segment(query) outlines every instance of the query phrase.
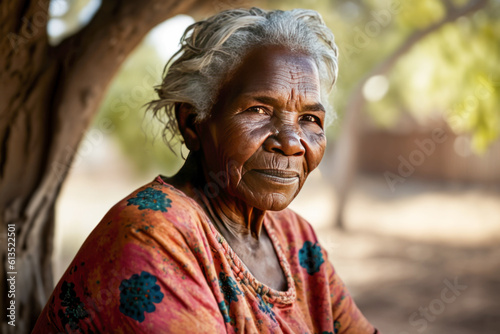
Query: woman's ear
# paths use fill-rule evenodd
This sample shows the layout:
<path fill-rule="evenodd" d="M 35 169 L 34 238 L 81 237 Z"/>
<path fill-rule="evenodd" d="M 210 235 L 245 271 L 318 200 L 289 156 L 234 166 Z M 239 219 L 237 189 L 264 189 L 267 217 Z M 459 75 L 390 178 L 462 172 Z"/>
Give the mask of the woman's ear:
<path fill-rule="evenodd" d="M 196 114 L 193 106 L 189 104 L 185 103 L 179 103 L 175 107 L 176 116 L 180 132 L 184 139 L 186 146 L 190 151 L 194 152 L 200 150 L 200 141 L 198 133 L 197 133 L 195 124 Z"/>

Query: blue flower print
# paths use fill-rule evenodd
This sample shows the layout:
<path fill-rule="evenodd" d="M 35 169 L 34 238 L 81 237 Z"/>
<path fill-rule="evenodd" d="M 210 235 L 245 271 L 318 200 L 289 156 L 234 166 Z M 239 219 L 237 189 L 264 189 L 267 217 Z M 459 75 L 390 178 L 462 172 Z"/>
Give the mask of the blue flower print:
<path fill-rule="evenodd" d="M 129 280 L 125 279 L 121 282 L 119 289 L 121 291 L 120 296 L 120 305 L 119 310 L 124 314 L 142 323 L 145 319 L 144 311 L 150 313 L 156 310 L 154 303 L 160 303 L 164 296 L 159 285 L 156 284 L 157 278 L 149 273 L 144 271 L 139 275 L 134 273 Z"/>
<path fill-rule="evenodd" d="M 338 321 L 334 321 L 334 332 L 328 331 L 324 331 L 320 334 L 337 334 L 339 331 L 340 327 L 340 323 Z"/>
<path fill-rule="evenodd" d="M 167 208 L 171 207 L 171 199 L 167 198 L 166 194 L 159 190 L 148 188 L 144 190 L 137 193 L 136 197 L 128 199 L 128 205 L 137 205 L 139 210 L 149 209 L 157 211 L 168 212 Z"/>
<path fill-rule="evenodd" d="M 299 261 L 301 266 L 307 270 L 308 274 L 312 275 L 317 272 L 318 272 L 321 265 L 324 261 L 320 246 L 309 241 L 305 241 L 303 247 L 299 251 Z"/>
<path fill-rule="evenodd" d="M 238 295 L 243 295 L 242 291 L 239 288 L 235 280 L 230 276 L 226 276 L 224 272 L 220 272 L 219 277 L 219 286 L 226 300 L 229 308 L 230 306 L 231 301 L 238 301 Z"/>
<path fill-rule="evenodd" d="M 272 309 L 274 305 L 271 303 L 266 303 L 262 298 L 260 294 L 257 294 L 257 296 L 259 300 L 259 309 L 266 314 L 274 321 L 276 322 L 275 315 L 274 311 Z"/>
<path fill-rule="evenodd" d="M 70 282 L 64 281 L 61 287 L 61 292 L 59 296 L 61 300 L 61 306 L 66 307 L 64 311 L 59 309 L 58 315 L 64 328 L 65 328 L 68 323 L 71 331 L 81 330 L 79 326 L 79 321 L 89 316 L 84 304 L 76 294 L 75 289 L 74 291 L 75 284 Z"/>
<path fill-rule="evenodd" d="M 339 332 L 341 325 L 339 321 L 334 321 L 334 332 L 335 334 Z"/>
<path fill-rule="evenodd" d="M 225 322 L 231 322 L 231 319 L 229 315 L 229 311 L 227 306 L 225 302 L 226 301 L 221 301 L 218 305 L 221 312 L 223 316 Z"/>

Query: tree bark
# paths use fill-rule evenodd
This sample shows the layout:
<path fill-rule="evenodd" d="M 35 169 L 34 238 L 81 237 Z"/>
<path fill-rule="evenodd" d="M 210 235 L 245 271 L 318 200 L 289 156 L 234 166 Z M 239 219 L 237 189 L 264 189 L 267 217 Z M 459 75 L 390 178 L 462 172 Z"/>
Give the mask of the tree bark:
<path fill-rule="evenodd" d="M 363 94 L 363 87 L 368 79 L 376 75 L 381 75 L 386 74 L 394 67 L 398 60 L 408 52 L 420 41 L 446 24 L 455 20 L 462 16 L 470 14 L 486 6 L 489 0 L 472 0 L 460 7 L 453 6 L 450 1 L 445 1 L 445 6 L 447 11 L 443 19 L 423 29 L 412 34 L 396 49 L 387 57 L 371 69 L 356 85 L 351 93 L 346 106 L 345 114 L 339 138 L 335 144 L 335 150 L 330 163 L 332 167 L 328 176 L 337 193 L 336 214 L 334 226 L 341 229 L 345 228 L 344 218 L 346 205 L 349 193 L 358 168 L 357 162 L 358 158 L 360 131 L 362 112 L 366 104 L 366 100 Z"/>
<path fill-rule="evenodd" d="M 54 222 L 54 204 L 78 146 L 97 109 L 111 80 L 127 56 L 141 41 L 147 32 L 161 22 L 177 14 L 200 15 L 221 9 L 219 0 L 145 0 L 139 1 L 127 0 L 103 1 L 101 7 L 88 25 L 56 47 L 49 46 L 46 30 L 49 0 L 30 1 L 12 0 L 0 2 L 1 37 L 0 44 L 0 159 L 0 255 L 2 263 L 0 274 L 0 308 L 5 311 L 10 304 L 11 300 L 15 300 L 15 327 L 8 325 L 6 316 L 2 318 L 1 333 L 26 333 L 30 331 L 53 288 L 52 261 Z M 8 263 L 7 226 L 15 226 L 15 264 L 11 268 Z M 10 276 L 15 278 L 15 298 L 7 298 L 11 286 L 7 280 Z"/>

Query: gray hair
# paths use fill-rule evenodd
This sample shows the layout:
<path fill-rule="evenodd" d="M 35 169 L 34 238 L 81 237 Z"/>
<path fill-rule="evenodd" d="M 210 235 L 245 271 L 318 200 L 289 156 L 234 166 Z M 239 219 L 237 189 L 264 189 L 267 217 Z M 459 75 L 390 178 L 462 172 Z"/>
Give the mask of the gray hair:
<path fill-rule="evenodd" d="M 210 116 L 210 110 L 216 102 L 218 92 L 229 73 L 236 68 L 249 50 L 256 46 L 269 45 L 283 46 L 293 51 L 304 53 L 312 57 L 319 70 L 322 102 L 326 109 L 326 126 L 334 119 L 333 109 L 328 102 L 328 96 L 336 81 L 338 70 L 338 50 L 332 33 L 325 24 L 319 13 L 313 10 L 295 9 L 288 11 L 275 10 L 267 11 L 257 8 L 249 9 L 234 9 L 221 12 L 205 20 L 194 23 L 187 28 L 180 42 L 181 47 L 167 63 L 162 83 L 155 88 L 160 98 L 150 102 L 148 106 L 155 116 L 165 124 L 163 135 L 170 147 L 171 142 L 179 133 L 175 112 L 176 105 L 187 103 L 194 107 L 197 121 L 201 121 Z"/>

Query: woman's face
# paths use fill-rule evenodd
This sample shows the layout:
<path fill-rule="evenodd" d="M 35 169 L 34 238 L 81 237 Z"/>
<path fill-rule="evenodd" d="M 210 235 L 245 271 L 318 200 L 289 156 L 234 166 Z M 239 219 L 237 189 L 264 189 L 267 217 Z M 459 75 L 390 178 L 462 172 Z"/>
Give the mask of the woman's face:
<path fill-rule="evenodd" d="M 207 181 L 217 186 L 222 193 L 241 200 L 250 206 L 263 210 L 281 210 L 287 207 L 299 192 L 308 175 L 321 161 L 326 144 L 323 126 L 326 112 L 320 102 L 320 84 L 318 70 L 311 57 L 279 47 L 257 47 L 250 51 L 220 90 L 217 103 L 213 107 L 210 118 L 196 126 L 200 136 Z"/>

